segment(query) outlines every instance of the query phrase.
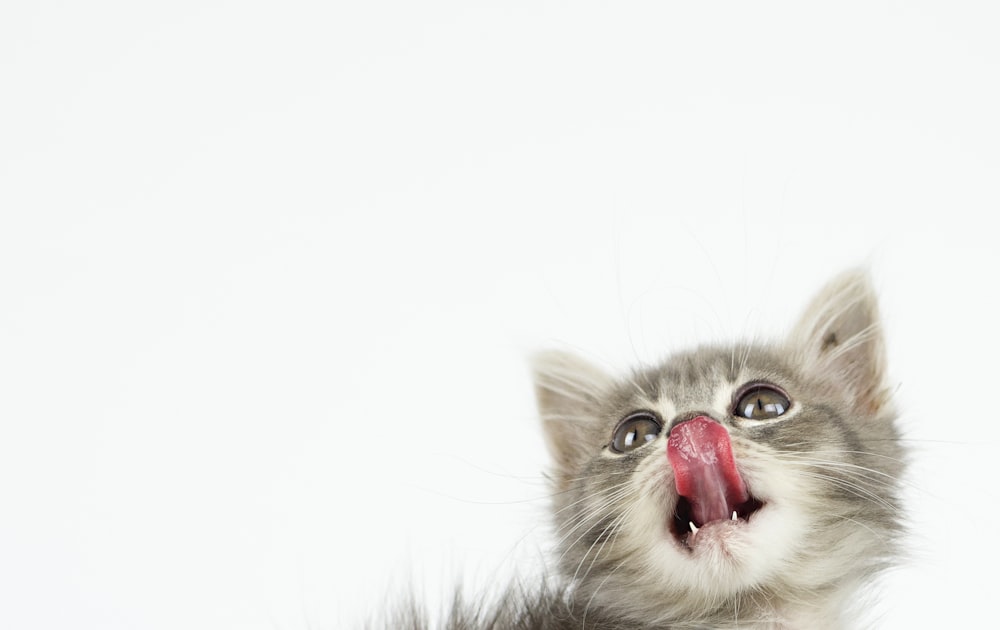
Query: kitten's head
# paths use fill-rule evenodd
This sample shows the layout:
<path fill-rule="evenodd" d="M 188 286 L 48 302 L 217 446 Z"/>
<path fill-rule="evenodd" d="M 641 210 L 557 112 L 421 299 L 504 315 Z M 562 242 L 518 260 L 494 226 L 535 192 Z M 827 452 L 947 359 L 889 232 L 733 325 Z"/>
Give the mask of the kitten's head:
<path fill-rule="evenodd" d="M 865 274 L 854 271 L 837 278 L 816 297 L 786 342 L 699 348 L 618 380 L 566 353 L 550 352 L 539 356 L 536 365 L 537 393 L 547 440 L 554 458 L 554 503 L 561 569 L 571 579 L 578 600 L 646 623 L 683 620 L 722 625 L 735 619 L 767 621 L 829 615 L 856 586 L 891 559 L 898 520 L 895 495 L 903 463 L 884 373 L 884 350 L 875 297 Z"/>

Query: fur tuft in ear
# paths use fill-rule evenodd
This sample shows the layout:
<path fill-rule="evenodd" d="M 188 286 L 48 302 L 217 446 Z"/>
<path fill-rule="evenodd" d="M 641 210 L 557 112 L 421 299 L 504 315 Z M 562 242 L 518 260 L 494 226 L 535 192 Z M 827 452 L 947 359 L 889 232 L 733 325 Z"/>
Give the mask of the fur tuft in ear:
<path fill-rule="evenodd" d="M 532 360 L 536 396 L 547 445 L 559 471 L 564 472 L 572 471 L 582 458 L 586 457 L 585 440 L 580 439 L 580 433 L 586 431 L 596 417 L 600 402 L 607 394 L 613 381 L 605 372 L 573 354 L 555 350 L 550 350 L 535 355 Z"/>
<path fill-rule="evenodd" d="M 884 339 L 879 319 L 877 299 L 866 271 L 851 270 L 836 277 L 822 289 L 812 301 L 794 329 L 789 341 L 790 348 L 806 370 L 845 385 L 852 396 L 867 413 L 877 413 L 886 402 Z"/>

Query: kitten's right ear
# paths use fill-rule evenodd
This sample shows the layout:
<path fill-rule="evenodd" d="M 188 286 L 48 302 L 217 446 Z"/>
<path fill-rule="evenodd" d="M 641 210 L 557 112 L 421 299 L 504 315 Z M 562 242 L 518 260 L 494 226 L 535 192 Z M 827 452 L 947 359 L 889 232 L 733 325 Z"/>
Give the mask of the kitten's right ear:
<path fill-rule="evenodd" d="M 570 473 L 588 455 L 585 446 L 587 441 L 582 435 L 593 422 L 601 402 L 608 393 L 613 382 L 612 378 L 599 368 L 574 355 L 563 351 L 549 350 L 535 355 L 532 361 L 536 396 L 547 445 L 559 471 Z"/>
<path fill-rule="evenodd" d="M 864 270 L 851 270 L 835 278 L 818 293 L 795 328 L 790 339 L 792 349 L 804 368 L 827 377 L 849 389 L 855 399 L 867 412 L 876 413 L 886 401 L 885 346 L 878 314 L 877 300 L 868 275 Z"/>

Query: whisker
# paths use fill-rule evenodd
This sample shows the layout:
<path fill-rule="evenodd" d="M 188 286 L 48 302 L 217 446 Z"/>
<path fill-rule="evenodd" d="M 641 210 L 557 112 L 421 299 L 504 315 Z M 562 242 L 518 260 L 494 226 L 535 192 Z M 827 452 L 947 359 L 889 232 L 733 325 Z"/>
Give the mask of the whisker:
<path fill-rule="evenodd" d="M 848 462 L 833 460 L 826 460 L 811 458 L 809 453 L 795 453 L 779 452 L 783 460 L 788 463 L 799 466 L 807 466 L 818 468 L 835 469 L 839 472 L 851 475 L 855 478 L 860 478 L 873 483 L 879 483 L 884 488 L 890 488 L 898 485 L 907 487 L 933 497 L 930 492 L 905 478 L 901 477 L 875 469 Z M 841 451 L 845 453 L 859 453 L 867 455 L 875 455 L 877 454 L 854 451 Z M 897 458 L 885 457 L 890 460 L 900 462 Z"/>
<path fill-rule="evenodd" d="M 806 457 L 816 455 L 863 455 L 867 457 L 878 457 L 903 464 L 907 462 L 905 460 L 880 453 L 874 453 L 870 451 L 857 451 L 846 449 L 819 449 L 806 452 L 792 451 L 775 451 L 781 455 L 785 455 L 791 457 Z M 790 446 L 810 446 L 801 442 Z"/>
<path fill-rule="evenodd" d="M 583 502 L 589 501 L 594 497 L 609 492 L 616 492 L 627 487 L 632 482 L 626 481 L 621 483 L 613 485 L 608 488 L 602 489 L 588 495 L 586 495 L 579 499 L 561 508 L 554 513 L 558 515 L 566 510 Z"/>
<path fill-rule="evenodd" d="M 573 576 L 575 582 L 579 576 L 579 572 L 590 553 L 598 542 L 602 542 L 594 556 L 584 576 L 588 575 L 595 565 L 600 554 L 611 537 L 617 530 L 620 525 L 631 512 L 634 508 L 634 504 L 619 515 L 603 529 L 601 533 L 596 536 L 594 541 L 583 556 Z"/>
<path fill-rule="evenodd" d="M 829 482 L 853 494 L 859 498 L 865 499 L 894 513 L 900 512 L 901 508 L 889 502 L 886 498 L 874 491 L 847 480 L 832 476 L 816 472 L 803 472 L 802 474 L 808 477 Z"/>
<path fill-rule="evenodd" d="M 627 488 L 618 491 L 605 498 L 602 502 L 579 515 L 574 519 L 570 521 L 566 524 L 574 526 L 569 530 L 558 540 L 558 544 L 562 544 L 575 532 L 589 522 L 601 521 L 592 517 L 604 513 L 606 509 L 617 502 L 629 493 Z M 573 546 L 580 541 L 591 530 L 587 529 L 573 542 Z M 572 546 L 571 544 L 560 556 L 559 559 L 561 561 L 565 554 Z"/>
<path fill-rule="evenodd" d="M 626 558 L 612 569 L 608 573 L 596 588 L 595 588 L 584 609 L 581 621 L 581 627 L 586 629 L 586 619 L 594 600 L 599 592 L 604 586 L 629 560 Z"/>

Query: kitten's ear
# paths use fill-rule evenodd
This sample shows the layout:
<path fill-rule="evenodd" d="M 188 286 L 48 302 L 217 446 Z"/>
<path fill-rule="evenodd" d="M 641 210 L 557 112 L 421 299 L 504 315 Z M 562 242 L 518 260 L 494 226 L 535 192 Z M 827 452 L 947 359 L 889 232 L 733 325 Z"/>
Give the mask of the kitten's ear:
<path fill-rule="evenodd" d="M 847 387 L 855 400 L 869 413 L 876 413 L 886 401 L 884 340 L 879 320 L 877 300 L 868 275 L 864 270 L 851 270 L 840 275 L 825 286 L 813 300 L 794 329 L 789 341 L 791 349 L 806 369 L 816 374 L 829 376 Z"/>
<path fill-rule="evenodd" d="M 587 454 L 585 434 L 595 418 L 600 404 L 612 385 L 612 379 L 600 369 L 572 354 L 563 351 L 549 350 L 535 355 L 532 361 L 536 396 L 547 445 L 559 471 L 571 473 Z"/>

